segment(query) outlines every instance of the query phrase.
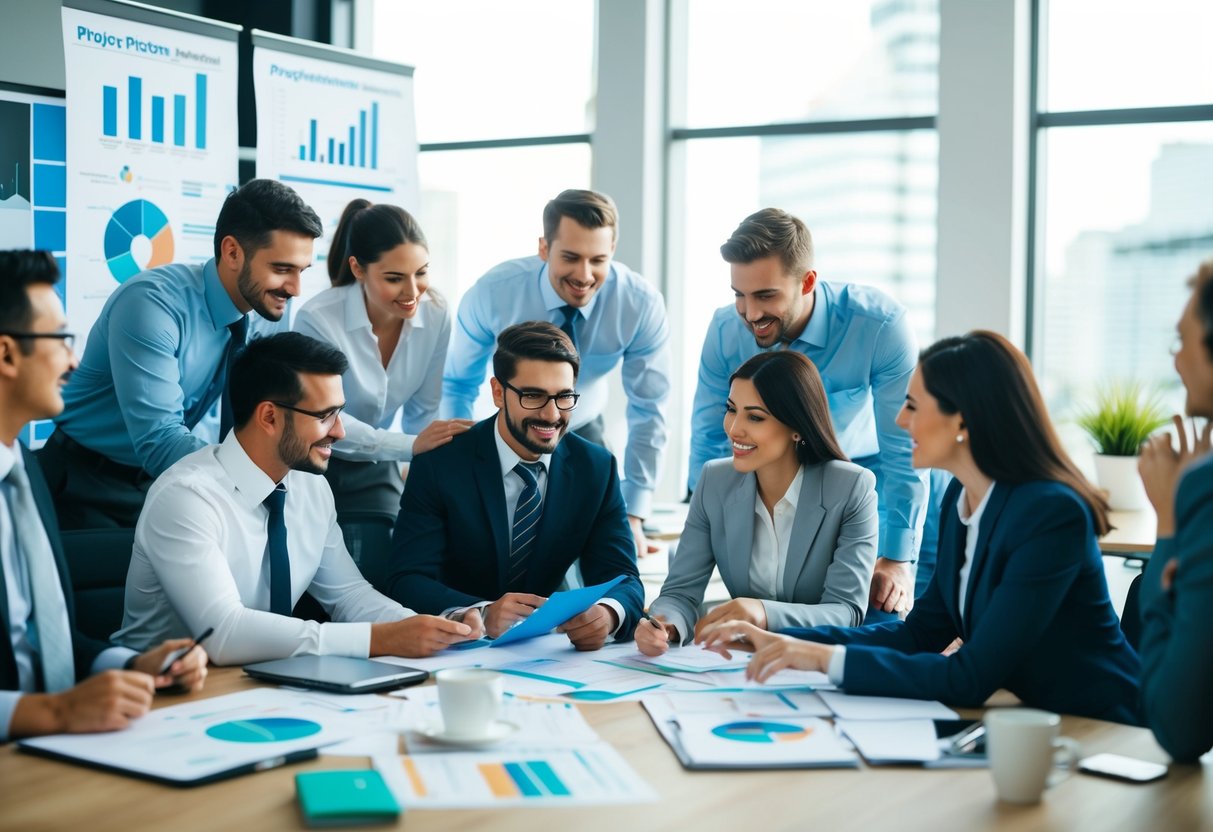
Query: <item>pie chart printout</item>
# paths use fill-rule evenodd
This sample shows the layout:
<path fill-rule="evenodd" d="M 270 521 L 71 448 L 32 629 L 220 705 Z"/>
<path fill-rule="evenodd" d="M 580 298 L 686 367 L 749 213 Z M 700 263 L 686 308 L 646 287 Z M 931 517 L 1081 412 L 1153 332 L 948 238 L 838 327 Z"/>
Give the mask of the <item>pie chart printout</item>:
<path fill-rule="evenodd" d="M 764 721 L 738 721 L 720 725 L 712 729 L 713 734 L 723 739 L 739 742 L 771 744 L 772 743 L 793 742 L 805 739 L 812 733 L 812 728 L 792 724 Z"/>
<path fill-rule="evenodd" d="M 174 255 L 174 240 L 168 218 L 160 208 L 148 200 L 136 199 L 126 203 L 113 212 L 106 227 L 104 239 L 104 253 L 110 272 L 117 282 L 122 283 L 146 269 L 171 263 Z"/>
<path fill-rule="evenodd" d="M 222 741 L 242 743 L 268 743 L 299 739 L 321 732 L 321 725 L 313 721 L 295 718 L 273 717 L 230 721 L 213 725 L 206 730 L 207 736 Z"/>

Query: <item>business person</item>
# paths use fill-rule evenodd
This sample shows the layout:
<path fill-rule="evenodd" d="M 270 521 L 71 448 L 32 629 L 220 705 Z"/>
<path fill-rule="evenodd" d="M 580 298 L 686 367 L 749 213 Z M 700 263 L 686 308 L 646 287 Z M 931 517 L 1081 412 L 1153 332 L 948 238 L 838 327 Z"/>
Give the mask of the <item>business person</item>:
<path fill-rule="evenodd" d="M 348 510 L 373 511 L 395 518 L 403 486 L 399 463 L 446 442 L 472 424 L 467 420 L 436 421 L 441 394 L 443 368 L 450 336 L 450 314 L 444 299 L 430 287 L 428 242 L 416 220 L 400 207 L 357 199 L 346 206 L 334 235 L 327 262 L 332 286 L 307 302 L 295 317 L 294 329 L 341 349 L 350 364 L 343 378 L 347 402 L 341 418 L 347 435 L 335 444 L 326 477 L 331 485 L 340 523 Z M 391 429 L 399 413 L 402 430 Z"/>
<path fill-rule="evenodd" d="M 44 251 L 4 251 L 0 253 L 0 618 L 6 625 L 6 636 L 0 640 L 0 740 L 52 733 L 105 731 L 123 728 L 149 710 L 154 690 L 177 682 L 194 691 L 202 688 L 206 675 L 206 652 L 199 646 L 175 662 L 163 676 L 159 672 L 172 650 L 189 645 L 189 639 L 170 640 L 141 653 L 91 639 L 76 631 L 72 589 L 51 498 L 35 458 L 17 437 L 30 420 L 51 418 L 63 409 L 61 388 L 76 363 L 62 306 L 53 288 L 60 275 L 52 255 Z"/>
<path fill-rule="evenodd" d="M 604 194 L 586 190 L 564 190 L 545 206 L 538 255 L 504 262 L 483 275 L 461 300 L 444 375 L 443 415 L 470 419 L 498 334 L 510 325 L 533 320 L 550 320 L 562 328 L 571 339 L 581 359 L 580 388 L 582 399 L 570 418 L 573 431 L 597 444 L 605 445 L 603 416 L 608 396 L 608 375 L 619 365 L 627 404 L 628 437 L 623 457 L 623 493 L 638 556 L 650 550 L 641 526 L 651 507 L 667 441 L 666 410 L 671 375 L 668 327 L 664 300 L 652 283 L 613 258 L 618 234 L 618 215 L 613 201 Z"/>
<path fill-rule="evenodd" d="M 663 654 L 670 644 L 688 643 L 695 632 L 720 620 L 744 620 L 763 630 L 830 624 L 857 627 L 863 620 L 879 534 L 873 473 L 848 461 L 835 439 L 821 377 L 807 357 L 789 350 L 752 356 L 732 376 L 722 422 L 732 444 L 732 460 L 709 461 L 693 495 L 686 525 L 660 594 L 648 611 L 662 626 L 639 624 L 634 638 L 642 654 Z M 716 567 L 732 597 L 696 622 L 705 587 Z"/>
<path fill-rule="evenodd" d="M 222 442 L 184 457 L 154 483 L 139 521 L 127 583 L 123 625 L 113 639 L 137 648 L 165 637 L 215 628 L 209 649 L 216 664 L 231 665 L 303 654 L 426 656 L 481 632 L 478 613 L 465 618 L 463 623 L 413 613 L 374 590 L 358 571 L 343 542 L 329 486 L 323 477 L 335 443 L 345 435 L 339 418 L 344 405 L 341 375 L 349 368 L 343 354 L 329 345 L 294 331 L 252 340 L 235 358 L 229 383 L 235 427 Z M 291 617 L 291 611 L 306 590 L 333 619 L 324 623 Z"/>
<path fill-rule="evenodd" d="M 65 408 L 48 443 L 39 452 L 63 528 L 134 527 L 152 481 L 182 457 L 207 445 L 210 438 L 194 432 L 222 395 L 233 354 L 245 340 L 251 311 L 271 323 L 282 319 L 289 299 L 299 293 L 300 275 L 312 262 L 313 240 L 323 232 L 318 216 L 288 187 L 273 180 L 252 180 L 228 195 L 216 221 L 213 258 L 204 264 L 172 264 L 150 269 L 122 283 L 109 297 L 90 333 L 81 364 L 64 391 Z M 220 431 L 230 428 L 230 406 L 225 398 L 221 403 Z"/>
<path fill-rule="evenodd" d="M 416 458 L 410 468 L 393 537 L 390 595 L 418 611 L 461 617 L 482 607 L 487 634 L 494 638 L 535 611 L 560 586 L 569 567 L 578 562 L 587 585 L 625 576 L 600 602 L 561 626 L 577 649 L 599 649 L 609 637 L 630 639 L 643 605 L 643 594 L 614 457 L 606 450 L 568 431 L 571 411 L 577 406 L 578 355 L 568 335 L 551 323 L 535 321 L 510 326 L 500 334 L 493 360 L 492 393 L 499 412 L 445 445 Z"/>
<path fill-rule="evenodd" d="M 1213 457 L 1210 453 L 1211 420 L 1199 432 L 1193 423 L 1194 443 L 1189 447 L 1182 418 L 1175 417 L 1179 449 L 1166 433 L 1151 439 L 1143 447 L 1138 468 L 1157 517 L 1157 542 L 1142 579 L 1140 600 L 1143 625 L 1140 646 L 1142 665 L 1142 698 L 1145 720 L 1162 747 L 1178 762 L 1194 762 L 1213 747 L 1213 589 Z M 1213 261 L 1203 262 L 1192 280 L 1193 291 L 1178 322 L 1179 346 L 1175 353 L 1175 366 L 1186 390 L 1186 409 L 1189 416 L 1213 420 Z"/>
<path fill-rule="evenodd" d="M 723 622 L 702 633 L 704 643 L 716 649 L 755 649 L 747 674 L 763 681 L 783 667 L 822 671 L 849 693 L 935 699 L 963 707 L 980 707 L 995 690 L 1006 687 L 1028 706 L 1137 725 L 1140 663 L 1124 637 L 1108 593 L 1096 536 L 1108 530 L 1106 502 L 1078 471 L 1059 444 L 1025 356 L 999 334 L 979 331 L 941 340 L 922 354 L 897 421 L 912 440 L 914 466 L 941 468 L 956 476 L 945 496 L 936 575 L 905 620 L 856 628 L 822 627 L 769 634 L 746 622 Z M 940 653 L 959 637 L 964 645 L 950 655 Z"/>
<path fill-rule="evenodd" d="M 735 303 L 717 310 L 705 336 L 693 405 L 688 488 L 695 489 L 703 466 L 710 460 L 729 456 L 731 446 L 718 418 L 728 394 L 730 374 L 747 359 L 765 350 L 788 349 L 805 354 L 821 372 L 839 445 L 851 460 L 872 470 L 877 479 L 880 537 L 869 600 L 874 613 L 905 613 L 914 603 L 914 563 L 920 552 L 920 536 L 927 508 L 927 475 L 911 466 L 909 440 L 894 424 L 915 362 L 916 342 L 903 306 L 872 287 L 819 280 L 815 269 L 812 236 L 804 222 L 781 209 L 767 208 L 746 217 L 720 249 L 729 265 Z"/>

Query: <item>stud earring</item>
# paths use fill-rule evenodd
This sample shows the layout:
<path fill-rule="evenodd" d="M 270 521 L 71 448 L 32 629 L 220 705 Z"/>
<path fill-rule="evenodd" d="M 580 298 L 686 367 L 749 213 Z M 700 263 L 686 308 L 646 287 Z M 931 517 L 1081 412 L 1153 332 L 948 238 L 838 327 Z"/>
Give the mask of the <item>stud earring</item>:
<path fill-rule="evenodd" d="M 964 435 L 960 434 L 959 433 L 956 437 L 956 443 L 958 444 L 962 444 L 965 440 Z"/>

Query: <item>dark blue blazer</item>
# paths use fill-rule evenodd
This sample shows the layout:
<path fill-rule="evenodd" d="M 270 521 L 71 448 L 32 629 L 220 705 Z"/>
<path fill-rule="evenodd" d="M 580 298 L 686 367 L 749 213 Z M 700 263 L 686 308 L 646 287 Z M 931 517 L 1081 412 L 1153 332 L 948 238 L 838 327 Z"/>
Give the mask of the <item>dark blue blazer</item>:
<path fill-rule="evenodd" d="M 1158 540 L 1142 580 L 1140 601 L 1143 626 L 1141 639 L 1143 712 L 1160 745 L 1178 762 L 1194 762 L 1213 747 L 1213 457 L 1209 457 L 1189 469 L 1178 483 L 1175 511 L 1175 535 Z M 1178 558 L 1178 567 L 1170 592 L 1162 589 L 1161 576 L 1168 561 Z"/>
<path fill-rule="evenodd" d="M 493 432 L 496 428 L 496 416 L 477 424 L 447 444 L 415 457 L 411 463 L 393 535 L 388 595 L 417 612 L 436 614 L 448 608 L 496 600 L 505 593 L 510 539 L 500 463 Z M 607 593 L 621 604 L 626 616 L 616 636 L 630 639 L 643 605 L 643 594 L 614 457 L 606 450 L 569 432 L 561 440 L 551 457 L 545 500 L 522 591 L 547 596 L 559 588 L 569 567 L 578 559 L 587 586 L 625 575 L 626 579 Z"/>
<path fill-rule="evenodd" d="M 1137 725 L 1139 659 L 1125 639 L 1108 593 L 1104 569 L 1088 507 L 1070 487 L 1048 481 L 995 485 L 982 516 L 964 610 L 958 608 L 958 576 L 964 555 L 966 530 L 955 507 L 962 487 L 957 480 L 945 492 L 935 576 L 905 621 L 854 628 L 820 628 L 784 631 L 803 639 L 847 645 L 844 687 L 848 693 L 935 699 L 963 707 L 980 707 L 993 692 L 1005 687 L 1031 707 Z M 950 658 L 939 654 L 959 635 L 965 645 Z"/>
<path fill-rule="evenodd" d="M 35 457 L 24 445 L 19 445 L 30 481 L 34 499 L 51 544 L 66 602 L 72 634 L 77 679 L 88 677 L 93 662 L 98 654 L 112 645 L 86 637 L 76 630 L 72 588 L 60 537 L 56 514 L 47 485 Z M 0 690 L 18 690 L 19 683 L 12 642 L 7 633 L 9 625 L 9 612 L 7 596 L 7 576 L 0 568 L 0 617 L 6 625 L 6 633 L 0 640 Z"/>

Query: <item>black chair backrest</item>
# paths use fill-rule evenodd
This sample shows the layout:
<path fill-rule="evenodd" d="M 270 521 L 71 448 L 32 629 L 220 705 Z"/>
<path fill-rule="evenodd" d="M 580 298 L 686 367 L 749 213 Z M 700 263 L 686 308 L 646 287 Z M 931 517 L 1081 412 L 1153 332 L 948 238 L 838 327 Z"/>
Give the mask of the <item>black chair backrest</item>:
<path fill-rule="evenodd" d="M 1121 617 L 1121 627 L 1126 639 L 1135 650 L 1139 649 L 1142 628 L 1140 598 L 1141 585 L 1144 573 L 1137 575 L 1130 584 L 1126 594 L 1126 598 Z"/>
<path fill-rule="evenodd" d="M 107 640 L 122 625 L 125 585 L 133 547 L 134 529 L 106 528 L 64 531 L 61 536 L 73 588 L 77 627 L 84 635 L 100 640 Z"/>

